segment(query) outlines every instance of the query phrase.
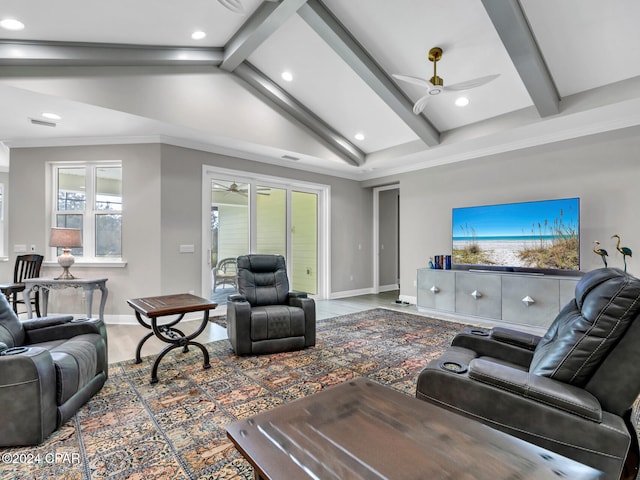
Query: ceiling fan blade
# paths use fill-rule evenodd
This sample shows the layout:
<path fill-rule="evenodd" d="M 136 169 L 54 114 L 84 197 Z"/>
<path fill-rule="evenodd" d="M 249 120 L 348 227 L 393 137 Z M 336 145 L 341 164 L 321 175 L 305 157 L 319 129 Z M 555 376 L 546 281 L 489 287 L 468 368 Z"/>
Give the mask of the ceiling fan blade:
<path fill-rule="evenodd" d="M 241 0 L 218 0 L 219 3 L 226 8 L 231 11 L 235 13 L 242 14 L 244 13 L 244 8 L 241 2 Z"/>
<path fill-rule="evenodd" d="M 431 89 L 433 85 L 427 80 L 421 78 L 410 76 L 396 74 L 392 74 L 393 77 L 399 80 L 418 85 L 424 88 Z"/>
<path fill-rule="evenodd" d="M 414 114 L 419 115 L 424 109 L 427 103 L 427 102 L 431 95 L 427 94 L 422 97 L 418 99 L 414 105 L 413 110 Z"/>
<path fill-rule="evenodd" d="M 478 87 L 488 83 L 494 80 L 500 76 L 500 74 L 494 74 L 459 83 L 444 87 L 445 90 L 452 91 L 458 91 L 470 89 Z"/>

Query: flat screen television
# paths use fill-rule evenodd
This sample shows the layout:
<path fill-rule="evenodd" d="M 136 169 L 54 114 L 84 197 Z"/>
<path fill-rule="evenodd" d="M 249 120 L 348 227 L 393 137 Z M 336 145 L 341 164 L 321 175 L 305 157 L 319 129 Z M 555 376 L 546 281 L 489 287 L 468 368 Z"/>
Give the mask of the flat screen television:
<path fill-rule="evenodd" d="M 580 266 L 580 205 L 579 198 L 558 199 L 471 207 L 452 208 L 452 260 L 453 268 L 462 269 L 481 269 L 502 271 L 557 274 L 568 273 L 578 274 Z"/>

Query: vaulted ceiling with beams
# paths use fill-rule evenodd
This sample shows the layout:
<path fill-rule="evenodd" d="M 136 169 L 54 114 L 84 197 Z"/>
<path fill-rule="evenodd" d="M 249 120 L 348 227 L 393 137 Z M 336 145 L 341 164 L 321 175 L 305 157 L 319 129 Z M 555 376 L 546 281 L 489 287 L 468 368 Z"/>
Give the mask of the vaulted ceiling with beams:
<path fill-rule="evenodd" d="M 105 3 L 82 0 L 3 0 L 0 4 L 0 20 L 19 20 L 23 29 L 0 28 L 0 142 L 11 147 L 122 143 L 161 142 L 356 179 L 369 179 L 597 133 L 613 131 L 640 124 L 640 1 L 614 0 L 604 3 L 593 0 L 298 0 L 113 0 Z M 442 53 L 435 66 L 445 88 L 438 88 L 429 51 L 440 46 Z M 490 76 L 492 80 L 470 89 L 464 82 Z M 414 114 L 414 102 L 426 98 L 425 108 Z M 455 105 L 459 97 L 467 97 L 467 106 Z M 60 118 L 42 118 L 44 112 L 57 114 Z M 396 75 L 415 77 L 411 82 Z M 191 38 L 197 30 L 202 38 Z"/>

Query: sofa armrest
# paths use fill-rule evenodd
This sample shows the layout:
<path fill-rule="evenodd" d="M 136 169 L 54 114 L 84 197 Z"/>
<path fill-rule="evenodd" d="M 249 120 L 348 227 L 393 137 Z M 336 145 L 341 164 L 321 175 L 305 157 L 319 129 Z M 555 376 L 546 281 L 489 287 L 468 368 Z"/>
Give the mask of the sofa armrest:
<path fill-rule="evenodd" d="M 593 395 L 581 388 L 554 380 L 547 377 L 540 376 L 483 358 L 476 358 L 469 363 L 469 378 L 482 382 L 512 393 L 596 422 L 602 422 L 602 410 L 599 402 Z"/>
<path fill-rule="evenodd" d="M 508 343 L 494 337 L 491 330 L 478 328 L 469 329 L 457 334 L 452 341 L 451 345 L 468 349 L 476 352 L 478 357 L 491 357 L 518 365 L 528 369 L 533 357 L 533 351 L 526 347 L 512 343 Z"/>
<path fill-rule="evenodd" d="M 289 292 L 288 293 L 289 299 L 294 298 L 306 298 L 308 297 L 308 293 L 307 292 L 295 291 L 291 291 Z"/>
<path fill-rule="evenodd" d="M 288 304 L 291 306 L 302 308 L 305 318 L 305 347 L 313 346 L 316 342 L 316 308 L 314 299 L 308 298 L 306 293 L 302 292 L 295 292 L 296 293 L 301 293 L 305 296 L 292 295 L 294 292 L 290 292 Z"/>
<path fill-rule="evenodd" d="M 534 351 L 542 337 L 532 334 L 508 328 L 500 327 L 494 327 L 490 332 L 490 337 L 497 341 Z"/>
<path fill-rule="evenodd" d="M 227 305 L 227 312 L 226 316 L 227 324 L 227 334 L 232 347 L 236 354 L 241 355 L 247 355 L 252 353 L 251 326 L 251 305 L 246 300 L 243 295 L 230 295 Z"/>
<path fill-rule="evenodd" d="M 24 352 L 0 356 L 0 405 L 0 422 L 2 433 L 0 437 L 0 447 L 7 446 L 33 445 L 42 442 L 46 436 L 56 428 L 57 417 L 56 394 L 56 375 L 52 358 L 48 350 L 37 347 L 29 347 Z"/>
<path fill-rule="evenodd" d="M 85 318 L 83 319 L 70 319 L 69 321 L 43 326 L 41 328 L 25 329 L 25 344 L 35 344 L 55 340 L 69 339 L 78 335 L 94 333 L 102 335 L 106 339 L 106 330 L 102 320 L 95 318 Z"/>
<path fill-rule="evenodd" d="M 32 330 L 67 323 L 73 320 L 73 316 L 69 315 L 57 315 L 55 316 L 49 316 L 30 319 L 22 321 L 23 328 L 26 330 Z"/>
<path fill-rule="evenodd" d="M 227 297 L 228 302 L 247 302 L 246 296 L 242 294 L 232 294 Z"/>

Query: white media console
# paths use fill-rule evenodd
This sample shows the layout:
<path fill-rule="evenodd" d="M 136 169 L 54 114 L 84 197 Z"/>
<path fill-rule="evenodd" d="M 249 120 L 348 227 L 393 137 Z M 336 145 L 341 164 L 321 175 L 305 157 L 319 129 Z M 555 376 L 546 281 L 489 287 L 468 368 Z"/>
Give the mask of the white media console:
<path fill-rule="evenodd" d="M 574 298 L 575 287 L 580 278 L 576 276 L 564 276 L 506 273 L 486 271 L 443 270 L 424 268 L 417 270 L 417 307 L 420 312 L 432 312 L 460 318 L 478 318 L 544 328 L 548 327 L 564 305 Z"/>

